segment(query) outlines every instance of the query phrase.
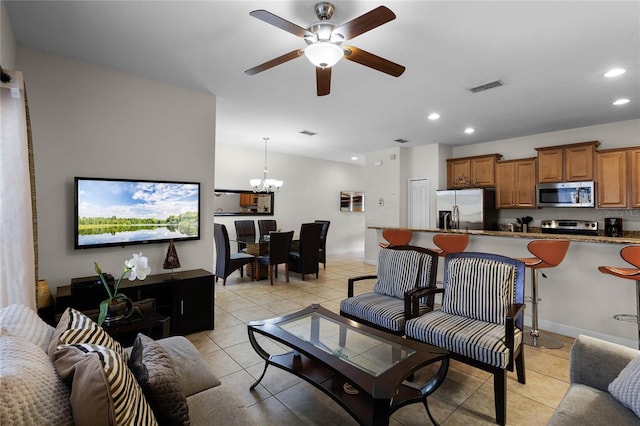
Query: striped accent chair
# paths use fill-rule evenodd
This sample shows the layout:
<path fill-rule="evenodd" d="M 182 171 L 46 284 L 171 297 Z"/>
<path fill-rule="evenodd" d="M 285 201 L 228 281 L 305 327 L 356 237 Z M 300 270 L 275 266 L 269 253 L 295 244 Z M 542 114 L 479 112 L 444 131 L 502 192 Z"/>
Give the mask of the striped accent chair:
<path fill-rule="evenodd" d="M 345 317 L 397 335 L 403 335 L 406 320 L 423 314 L 433 309 L 433 296 L 415 298 L 411 295 L 418 290 L 425 288 L 435 288 L 435 280 L 438 258 L 437 254 L 425 248 L 412 246 L 391 246 L 380 250 L 379 254 L 377 275 L 371 275 L 355 277 L 348 280 L 348 297 L 340 302 L 340 314 Z M 362 293 L 354 296 L 354 285 L 357 281 L 376 279 L 373 292 Z"/>
<path fill-rule="evenodd" d="M 519 383 L 525 384 L 524 354 L 523 347 L 524 281 L 525 268 L 522 261 L 503 256 L 483 253 L 463 252 L 446 256 L 443 288 L 426 289 L 421 293 L 428 294 L 443 293 L 441 309 L 429 312 L 422 316 L 407 321 L 405 332 L 407 337 L 449 350 L 452 358 L 493 374 L 496 423 L 506 424 L 506 396 L 507 370 L 513 371 L 514 359 Z"/>

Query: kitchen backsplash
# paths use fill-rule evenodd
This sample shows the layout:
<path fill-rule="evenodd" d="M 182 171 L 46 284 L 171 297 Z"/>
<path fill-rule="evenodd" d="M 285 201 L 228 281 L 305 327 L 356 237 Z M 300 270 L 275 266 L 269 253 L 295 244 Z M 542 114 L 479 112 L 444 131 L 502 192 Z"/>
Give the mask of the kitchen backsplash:
<path fill-rule="evenodd" d="M 529 224 L 529 229 L 540 228 L 542 220 L 557 219 L 589 220 L 598 222 L 598 228 L 604 236 L 605 219 L 610 218 L 621 218 L 624 235 L 627 236 L 627 232 L 636 232 L 640 234 L 640 209 L 607 209 L 585 208 L 543 208 L 539 209 L 500 209 L 498 212 L 498 220 L 500 224 L 509 223 L 517 224 L 517 219 L 528 216 L 533 217 L 533 221 Z"/>

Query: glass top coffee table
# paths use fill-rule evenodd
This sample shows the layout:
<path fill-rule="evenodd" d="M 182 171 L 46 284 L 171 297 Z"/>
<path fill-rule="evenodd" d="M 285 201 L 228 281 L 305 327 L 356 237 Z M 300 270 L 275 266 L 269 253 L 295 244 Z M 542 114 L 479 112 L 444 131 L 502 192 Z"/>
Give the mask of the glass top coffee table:
<path fill-rule="evenodd" d="M 364 325 L 340 316 L 318 305 L 312 305 L 304 309 L 282 317 L 248 323 L 248 332 L 251 345 L 265 362 L 264 372 L 249 389 L 254 389 L 263 378 L 269 365 L 273 365 L 304 379 L 324 392 L 338 403 L 355 419 L 362 425 L 388 425 L 391 414 L 407 404 L 422 402 L 431 421 L 435 424 L 427 403 L 427 397 L 437 389 L 444 379 L 448 370 L 449 358 L 448 351 L 420 342 L 405 339 Z M 427 365 L 440 362 L 440 366 L 435 374 L 424 385 L 418 386 L 404 381 L 417 370 Z M 256 333 L 266 336 L 291 348 L 292 352 L 271 355 L 262 348 L 256 339 Z"/>

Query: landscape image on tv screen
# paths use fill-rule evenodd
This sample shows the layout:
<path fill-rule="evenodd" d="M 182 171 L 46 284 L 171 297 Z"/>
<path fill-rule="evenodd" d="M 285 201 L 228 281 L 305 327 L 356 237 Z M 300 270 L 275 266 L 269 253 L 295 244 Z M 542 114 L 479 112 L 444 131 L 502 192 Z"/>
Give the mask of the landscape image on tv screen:
<path fill-rule="evenodd" d="M 80 248 L 138 244 L 176 240 L 199 239 L 200 183 L 105 179 L 91 178 L 75 178 L 75 247 Z"/>

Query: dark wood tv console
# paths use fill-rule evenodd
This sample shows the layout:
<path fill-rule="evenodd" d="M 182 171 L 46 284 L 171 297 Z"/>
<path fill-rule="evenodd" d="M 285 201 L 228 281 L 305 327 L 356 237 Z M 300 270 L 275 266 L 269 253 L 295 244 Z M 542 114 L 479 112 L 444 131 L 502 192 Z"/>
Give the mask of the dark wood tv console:
<path fill-rule="evenodd" d="M 171 335 L 182 335 L 202 330 L 214 328 L 214 275 L 204 269 L 198 269 L 164 274 L 151 275 L 142 281 L 138 280 L 130 281 L 126 278 L 122 280 L 120 291 L 130 297 L 134 302 L 148 298 L 156 299 L 156 310 L 159 314 L 171 317 Z M 107 297 L 106 292 L 102 285 L 98 285 L 73 290 L 70 285 L 57 288 L 56 303 L 56 312 L 61 313 L 69 306 L 81 310 L 96 309 L 101 301 Z M 79 278 L 72 281 L 83 279 Z"/>

